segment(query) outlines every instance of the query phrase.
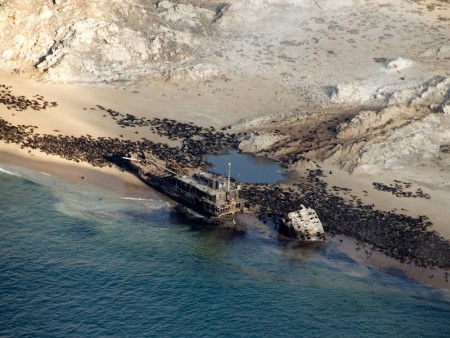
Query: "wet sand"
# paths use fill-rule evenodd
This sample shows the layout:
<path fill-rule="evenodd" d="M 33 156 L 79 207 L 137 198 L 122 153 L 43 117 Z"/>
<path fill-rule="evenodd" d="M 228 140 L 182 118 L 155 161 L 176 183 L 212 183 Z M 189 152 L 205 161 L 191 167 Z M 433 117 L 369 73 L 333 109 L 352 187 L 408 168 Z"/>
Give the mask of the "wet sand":
<path fill-rule="evenodd" d="M 337 250 L 346 254 L 356 260 L 364 264 L 371 266 L 389 274 L 395 275 L 399 277 L 412 280 L 418 283 L 427 285 L 438 288 L 442 288 L 450 290 L 449 272 L 443 269 L 426 267 L 418 267 L 414 265 L 406 263 L 402 263 L 397 260 L 371 248 L 371 246 L 363 243 L 359 243 L 355 240 L 346 236 L 341 235 L 337 235 L 327 239 L 328 245 L 332 245 Z"/>
<path fill-rule="evenodd" d="M 57 156 L 44 154 L 36 151 L 30 154 L 15 145 L 0 143 L 0 163 L 11 164 L 27 168 L 61 178 L 72 182 L 94 186 L 124 194 L 133 194 L 133 197 L 137 197 L 148 196 L 148 194 L 156 194 L 152 189 L 142 183 L 138 178 L 115 167 L 105 167 L 103 168 L 95 167 L 87 163 L 77 163 L 63 159 Z"/>

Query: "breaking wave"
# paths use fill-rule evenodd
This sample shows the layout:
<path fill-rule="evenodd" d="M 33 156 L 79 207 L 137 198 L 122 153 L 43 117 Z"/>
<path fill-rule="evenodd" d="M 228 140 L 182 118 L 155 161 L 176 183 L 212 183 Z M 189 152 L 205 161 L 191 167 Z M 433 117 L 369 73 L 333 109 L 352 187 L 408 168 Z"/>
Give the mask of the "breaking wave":
<path fill-rule="evenodd" d="M 10 175 L 18 177 L 23 177 L 20 174 L 13 172 L 7 170 L 0 167 L 0 172 Z"/>

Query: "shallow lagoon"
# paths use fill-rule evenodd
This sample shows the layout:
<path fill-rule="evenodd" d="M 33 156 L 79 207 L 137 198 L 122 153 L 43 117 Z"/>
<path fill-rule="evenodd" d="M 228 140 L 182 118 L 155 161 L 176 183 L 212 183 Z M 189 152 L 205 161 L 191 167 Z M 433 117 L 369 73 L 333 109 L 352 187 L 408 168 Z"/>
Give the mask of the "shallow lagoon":
<path fill-rule="evenodd" d="M 227 175 L 228 169 L 228 163 L 231 163 L 231 176 L 237 180 L 244 183 L 275 183 L 284 179 L 284 169 L 277 163 L 264 157 L 256 157 L 250 154 L 241 153 L 236 150 L 231 150 L 225 154 L 207 156 L 207 160 L 214 166 L 209 170 L 215 173 Z"/>

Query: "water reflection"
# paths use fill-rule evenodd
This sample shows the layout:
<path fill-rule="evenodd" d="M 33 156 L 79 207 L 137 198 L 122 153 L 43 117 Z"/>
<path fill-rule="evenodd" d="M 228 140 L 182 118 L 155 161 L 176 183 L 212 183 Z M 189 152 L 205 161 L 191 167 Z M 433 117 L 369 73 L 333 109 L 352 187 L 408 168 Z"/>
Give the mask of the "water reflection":
<path fill-rule="evenodd" d="M 284 170 L 280 165 L 273 161 L 264 157 L 255 157 L 250 154 L 240 153 L 236 150 L 231 150 L 228 154 L 214 155 L 207 156 L 208 161 L 214 166 L 210 171 L 220 174 L 227 174 L 228 170 L 228 163 L 231 163 L 231 176 L 243 183 L 275 183 L 284 179 Z"/>

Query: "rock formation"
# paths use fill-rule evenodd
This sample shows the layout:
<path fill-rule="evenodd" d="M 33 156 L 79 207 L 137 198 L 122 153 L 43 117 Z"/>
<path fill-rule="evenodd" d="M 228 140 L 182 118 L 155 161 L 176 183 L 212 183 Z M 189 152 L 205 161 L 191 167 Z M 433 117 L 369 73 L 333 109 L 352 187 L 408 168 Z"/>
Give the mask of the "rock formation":
<path fill-rule="evenodd" d="M 243 137 L 243 138 L 239 144 L 239 150 L 243 152 L 253 153 L 257 153 L 270 148 L 274 146 L 274 144 L 281 140 L 285 138 L 281 135 L 271 132 L 269 133 L 251 133 Z"/>
<path fill-rule="evenodd" d="M 394 106 L 386 108 L 379 112 L 369 111 L 364 111 L 355 116 L 350 122 L 339 125 L 336 137 L 343 142 L 333 149 L 334 154 L 322 158 L 326 161 L 332 162 L 346 168 L 351 171 L 372 173 L 382 170 L 402 169 L 409 166 L 419 165 L 433 161 L 440 161 L 440 151 L 442 147 L 450 143 L 450 118 L 446 114 L 427 111 L 420 111 L 414 107 Z"/>
<path fill-rule="evenodd" d="M 0 6 L 0 57 L 2 61 L 2 70 L 31 75 L 44 80 L 62 82 L 101 82 L 130 81 L 149 75 L 169 76 L 172 69 L 168 64 L 173 63 L 183 66 L 195 59 L 194 54 L 196 47 L 204 43 L 204 38 L 211 33 L 211 23 L 215 16 L 214 10 L 187 4 L 178 4 L 167 1 L 150 2 L 146 1 L 116 1 L 96 2 L 80 0 L 53 1 L 38 0 L 31 6 L 28 2 L 14 1 L 5 1 Z M 195 76 L 195 69 L 190 75 Z"/>

